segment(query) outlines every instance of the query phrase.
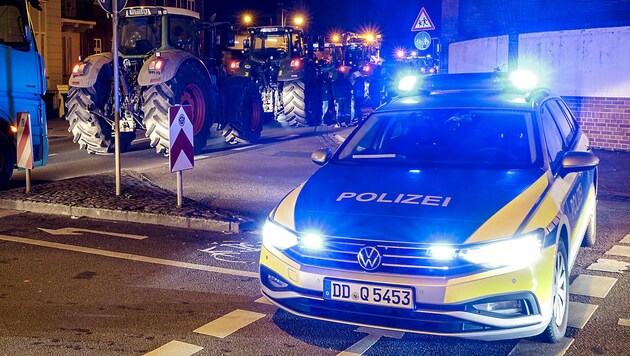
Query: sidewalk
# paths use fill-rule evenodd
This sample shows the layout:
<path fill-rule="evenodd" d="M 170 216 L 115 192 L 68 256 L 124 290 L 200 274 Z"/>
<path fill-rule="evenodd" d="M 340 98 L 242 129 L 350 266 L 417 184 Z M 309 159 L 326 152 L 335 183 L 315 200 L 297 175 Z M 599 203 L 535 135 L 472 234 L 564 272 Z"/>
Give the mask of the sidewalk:
<path fill-rule="evenodd" d="M 159 187 L 137 172 L 130 170 L 124 170 L 121 179 L 121 196 L 115 196 L 115 178 L 114 173 L 87 176 L 47 183 L 33 185 L 29 194 L 25 193 L 23 187 L 0 192 L 0 208 L 40 213 L 113 220 L 225 232 L 236 233 L 256 228 L 254 221 L 224 209 L 220 206 L 209 206 L 193 200 L 184 198 L 182 209 L 176 207 L 177 198 L 176 193 Z M 595 150 L 596 155 L 600 158 L 599 175 L 599 199 L 605 199 L 630 202 L 630 152 L 619 152 Z M 353 128 L 330 130 L 323 127 L 323 136 L 331 142 L 342 142 Z M 52 138 L 67 136 L 62 120 L 54 120 L 49 127 L 49 134 Z"/>

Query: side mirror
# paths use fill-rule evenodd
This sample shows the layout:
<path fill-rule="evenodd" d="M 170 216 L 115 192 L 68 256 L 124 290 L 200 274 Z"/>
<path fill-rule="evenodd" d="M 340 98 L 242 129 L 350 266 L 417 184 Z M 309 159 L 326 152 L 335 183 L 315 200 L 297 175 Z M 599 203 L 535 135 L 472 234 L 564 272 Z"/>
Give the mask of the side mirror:
<path fill-rule="evenodd" d="M 321 166 L 322 165 L 329 161 L 332 156 L 332 150 L 329 148 L 323 148 L 317 150 L 311 154 L 311 160 L 316 164 Z"/>
<path fill-rule="evenodd" d="M 589 151 L 569 151 L 563 156 L 561 164 L 562 164 L 561 175 L 564 176 L 568 174 L 568 173 L 585 171 L 596 167 L 599 162 L 599 158 Z"/>
<path fill-rule="evenodd" d="M 244 39 L 243 42 L 243 48 L 245 49 L 249 49 L 250 47 L 250 40 L 248 39 Z"/>

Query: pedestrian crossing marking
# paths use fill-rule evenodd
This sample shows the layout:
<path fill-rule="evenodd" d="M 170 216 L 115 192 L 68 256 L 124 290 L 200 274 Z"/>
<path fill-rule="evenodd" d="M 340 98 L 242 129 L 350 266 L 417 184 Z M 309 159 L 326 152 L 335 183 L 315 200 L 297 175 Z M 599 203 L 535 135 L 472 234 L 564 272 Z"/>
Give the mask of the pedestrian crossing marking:
<path fill-rule="evenodd" d="M 396 339 L 401 339 L 404 334 L 403 332 L 380 329 L 365 327 L 360 327 L 354 331 L 356 332 L 363 333 L 367 333 L 368 335 L 361 339 L 351 346 L 337 355 L 338 356 L 355 356 L 362 355 L 366 352 L 377 342 L 383 337 L 395 338 Z"/>
<path fill-rule="evenodd" d="M 630 328 L 630 319 L 624 319 L 620 318 L 618 322 L 618 325 L 625 326 L 629 326 Z"/>
<path fill-rule="evenodd" d="M 614 278 L 588 275 L 587 275 L 582 274 L 577 277 L 570 286 L 569 290 L 571 294 L 581 295 L 594 297 L 605 298 L 618 279 Z"/>
<path fill-rule="evenodd" d="M 198 328 L 193 332 L 219 338 L 224 338 L 244 327 L 266 316 L 266 314 L 237 309 L 201 327 Z"/>
<path fill-rule="evenodd" d="M 256 303 L 258 303 L 270 305 L 274 305 L 273 303 L 268 300 L 265 296 L 263 296 L 255 300 Z"/>
<path fill-rule="evenodd" d="M 607 255 L 613 255 L 625 257 L 630 257 L 630 246 L 614 245 L 610 250 L 605 253 Z"/>
<path fill-rule="evenodd" d="M 598 305 L 588 304 L 576 302 L 569 302 L 569 312 L 567 324 L 568 326 L 580 329 L 584 327 L 595 311 L 598 307 Z"/>
<path fill-rule="evenodd" d="M 587 269 L 590 270 L 594 270 L 606 272 L 618 273 L 622 273 L 627 270 L 630 263 L 614 260 L 599 258 L 597 262 L 590 265 Z"/>
<path fill-rule="evenodd" d="M 538 341 L 534 341 L 527 339 L 521 339 L 514 348 L 510 352 L 507 356 L 520 356 L 543 355 L 549 355 L 560 356 L 564 355 L 573 342 L 574 338 L 568 338 L 564 337 L 558 342 L 553 344 L 545 343 Z"/>
<path fill-rule="evenodd" d="M 203 347 L 196 345 L 178 341 L 174 340 L 154 350 L 143 355 L 146 356 L 189 356 L 203 350 Z"/>
<path fill-rule="evenodd" d="M 630 244 L 630 234 L 628 234 L 619 242 L 621 243 Z"/>

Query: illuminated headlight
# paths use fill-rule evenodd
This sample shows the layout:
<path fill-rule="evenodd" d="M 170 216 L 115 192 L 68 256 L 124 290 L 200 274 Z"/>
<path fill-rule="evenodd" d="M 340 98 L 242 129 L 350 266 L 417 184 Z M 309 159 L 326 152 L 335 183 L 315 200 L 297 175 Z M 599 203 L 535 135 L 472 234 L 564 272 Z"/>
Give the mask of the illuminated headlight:
<path fill-rule="evenodd" d="M 411 91 L 415 89 L 418 82 L 418 77 L 416 76 L 405 76 L 400 80 L 398 85 L 398 89 L 402 91 Z"/>
<path fill-rule="evenodd" d="M 542 248 L 542 244 L 543 232 L 537 232 L 520 237 L 517 237 L 496 242 L 488 243 L 460 250 L 458 256 L 470 262 L 489 269 L 509 266 L 525 266 L 534 263 L 540 256 Z"/>
<path fill-rule="evenodd" d="M 273 247 L 280 250 L 284 250 L 289 248 L 298 244 L 298 240 L 296 235 L 288 230 L 273 222 L 268 220 L 265 224 L 263 228 L 263 244 L 268 247 Z"/>
<path fill-rule="evenodd" d="M 165 63 L 163 59 L 155 59 L 157 60 L 152 60 L 149 64 L 149 70 L 161 71 L 162 70 Z"/>
<path fill-rule="evenodd" d="M 307 248 L 310 249 L 320 249 L 323 245 L 323 239 L 321 235 L 313 233 L 308 233 L 304 235 L 303 235 L 300 240 L 302 245 Z"/>

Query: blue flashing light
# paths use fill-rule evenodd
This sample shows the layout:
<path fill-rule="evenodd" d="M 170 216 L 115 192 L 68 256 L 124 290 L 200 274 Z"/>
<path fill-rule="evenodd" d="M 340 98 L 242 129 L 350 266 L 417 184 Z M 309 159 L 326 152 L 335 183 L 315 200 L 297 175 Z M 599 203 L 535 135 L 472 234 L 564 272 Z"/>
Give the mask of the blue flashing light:
<path fill-rule="evenodd" d="M 400 80 L 398 85 L 398 89 L 405 92 L 412 91 L 417 88 L 418 81 L 419 81 L 417 76 L 405 76 Z"/>
<path fill-rule="evenodd" d="M 309 233 L 301 237 L 301 242 L 303 246 L 309 249 L 320 249 L 323 245 L 323 240 L 322 236 L 319 235 L 314 233 Z"/>
<path fill-rule="evenodd" d="M 522 70 L 518 70 L 511 73 L 509 78 L 512 83 L 516 88 L 524 90 L 530 90 L 535 88 L 538 82 L 538 78 L 532 73 L 528 71 Z"/>

